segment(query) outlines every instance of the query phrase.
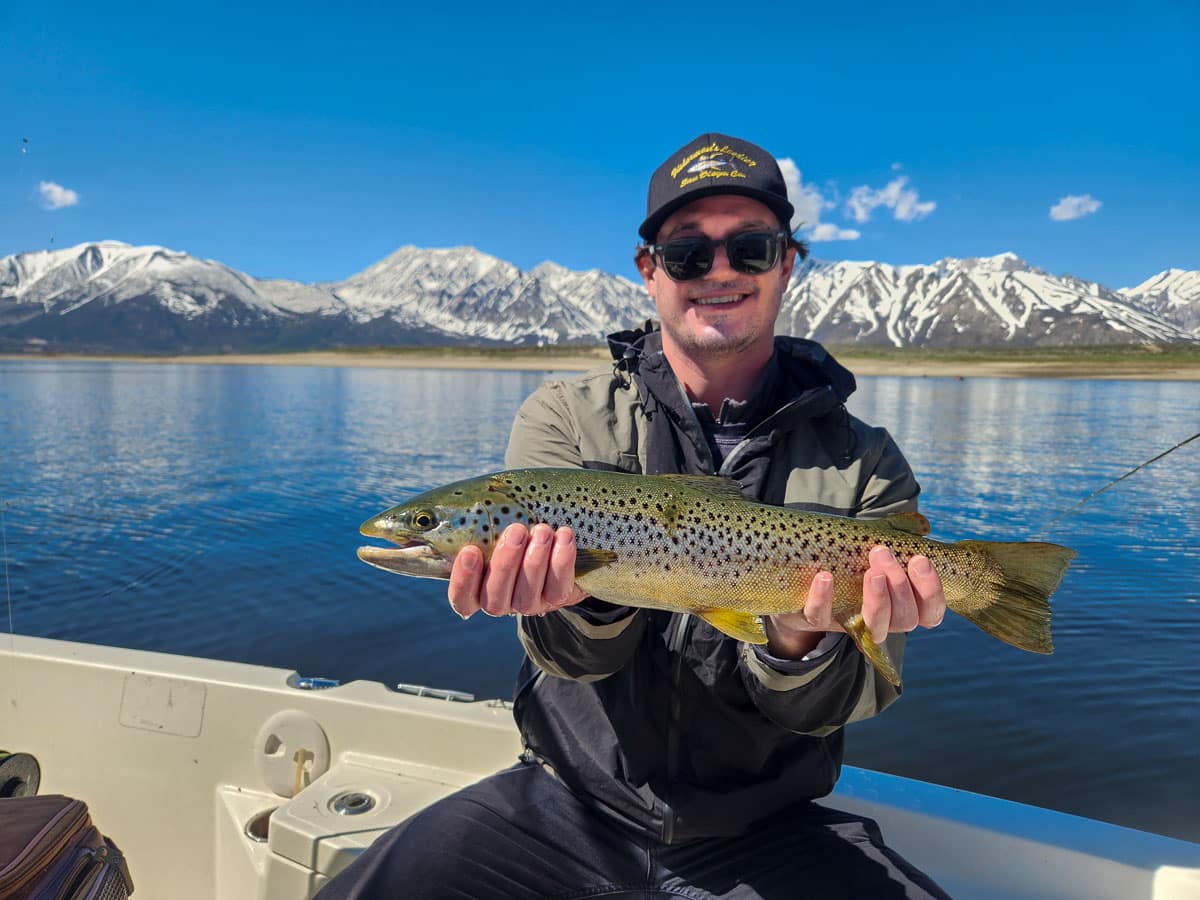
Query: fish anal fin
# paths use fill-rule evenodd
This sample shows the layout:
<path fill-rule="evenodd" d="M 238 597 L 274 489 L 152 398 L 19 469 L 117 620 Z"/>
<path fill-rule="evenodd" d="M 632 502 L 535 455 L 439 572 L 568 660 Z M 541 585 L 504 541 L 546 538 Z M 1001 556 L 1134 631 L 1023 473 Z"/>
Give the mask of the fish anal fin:
<path fill-rule="evenodd" d="M 576 553 L 575 568 L 575 578 L 580 577 L 615 562 L 618 558 L 618 554 L 610 550 L 579 548 Z"/>
<path fill-rule="evenodd" d="M 872 639 L 861 613 L 855 613 L 844 618 L 838 618 L 839 623 L 851 637 L 859 649 L 880 675 L 896 687 L 900 687 L 901 683 L 900 675 L 885 646 L 877 643 Z"/>
<path fill-rule="evenodd" d="M 905 511 L 884 518 L 883 522 L 897 530 L 920 536 L 928 535 L 931 530 L 931 526 L 927 518 L 919 512 L 913 511 Z"/>
<path fill-rule="evenodd" d="M 755 644 L 766 644 L 768 639 L 760 617 L 754 614 L 725 609 L 712 609 L 696 611 L 697 615 L 717 630 L 735 639 Z"/>
<path fill-rule="evenodd" d="M 738 482 L 733 479 L 722 476 L 715 476 L 684 474 L 664 474 L 656 477 L 664 479 L 664 483 L 670 483 L 707 494 L 712 497 L 720 499 L 745 501 L 745 497 Z"/>

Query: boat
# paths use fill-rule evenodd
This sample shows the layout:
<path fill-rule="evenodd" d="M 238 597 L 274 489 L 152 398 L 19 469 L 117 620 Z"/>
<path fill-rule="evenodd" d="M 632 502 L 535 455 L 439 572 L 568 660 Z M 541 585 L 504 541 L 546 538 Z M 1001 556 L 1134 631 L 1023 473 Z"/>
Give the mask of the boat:
<path fill-rule="evenodd" d="M 507 700 L 478 700 L 451 690 L 363 681 L 342 684 L 277 668 L 21 635 L 0 635 L 0 749 L 38 761 L 36 774 L 7 779 L 8 788 L 68 795 L 86 801 L 95 823 L 126 853 L 138 898 L 146 900 L 306 900 L 385 830 L 444 795 L 517 761 L 522 748 Z M 1200 896 L 1200 844 L 847 765 L 828 805 L 877 819 L 889 843 L 936 879 L 952 896 L 969 900 L 1083 900 L 1197 900 Z"/>

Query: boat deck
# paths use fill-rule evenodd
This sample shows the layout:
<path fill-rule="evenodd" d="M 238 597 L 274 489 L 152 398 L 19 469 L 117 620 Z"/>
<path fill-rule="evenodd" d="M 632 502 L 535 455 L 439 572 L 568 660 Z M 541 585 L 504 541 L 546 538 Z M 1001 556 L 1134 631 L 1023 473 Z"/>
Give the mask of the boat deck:
<path fill-rule="evenodd" d="M 41 793 L 63 793 L 86 800 L 99 827 L 117 842 L 128 858 L 139 897 L 186 900 L 305 900 L 385 829 L 443 795 L 514 762 L 521 748 L 508 704 L 500 701 L 458 702 L 395 691 L 375 682 L 357 682 L 321 689 L 285 670 L 16 635 L 0 639 L 0 748 L 34 754 L 42 767 Z M 956 898 L 991 900 L 1027 898 L 1110 900 L 1200 900 L 1200 845 L 849 766 L 827 804 L 877 818 L 890 844 L 935 878 Z"/>

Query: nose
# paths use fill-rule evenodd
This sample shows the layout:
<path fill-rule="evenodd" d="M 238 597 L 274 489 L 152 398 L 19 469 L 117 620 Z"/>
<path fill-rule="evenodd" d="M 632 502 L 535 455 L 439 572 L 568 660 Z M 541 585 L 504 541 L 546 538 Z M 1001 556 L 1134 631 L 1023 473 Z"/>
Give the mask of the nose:
<path fill-rule="evenodd" d="M 714 248 L 714 257 L 712 265 L 708 274 L 710 276 L 726 273 L 736 274 L 729 262 L 728 256 L 724 245 L 720 245 Z"/>

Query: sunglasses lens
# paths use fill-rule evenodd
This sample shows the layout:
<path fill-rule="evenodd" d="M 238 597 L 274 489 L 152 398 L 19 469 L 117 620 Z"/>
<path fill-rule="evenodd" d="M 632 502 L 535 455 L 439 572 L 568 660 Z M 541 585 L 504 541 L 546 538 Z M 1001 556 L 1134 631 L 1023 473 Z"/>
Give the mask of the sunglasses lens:
<path fill-rule="evenodd" d="M 660 252 L 663 266 L 670 278 L 679 281 L 691 280 L 702 276 L 710 270 L 714 259 L 714 249 L 707 240 L 682 239 L 663 243 Z"/>
<path fill-rule="evenodd" d="M 668 276 L 676 281 L 686 281 L 704 276 L 711 270 L 715 256 L 715 247 L 723 244 L 731 267 L 737 271 L 750 274 L 761 274 L 771 270 L 778 260 L 780 241 L 779 234 L 768 232 L 748 232 L 735 235 L 723 240 L 710 240 L 706 238 L 685 238 L 666 242 L 657 246 L 657 253 Z"/>
<path fill-rule="evenodd" d="M 776 235 L 766 232 L 740 234 L 730 238 L 726 245 L 727 253 L 732 269 L 748 273 L 759 274 L 772 270 L 777 260 L 779 243 Z"/>

